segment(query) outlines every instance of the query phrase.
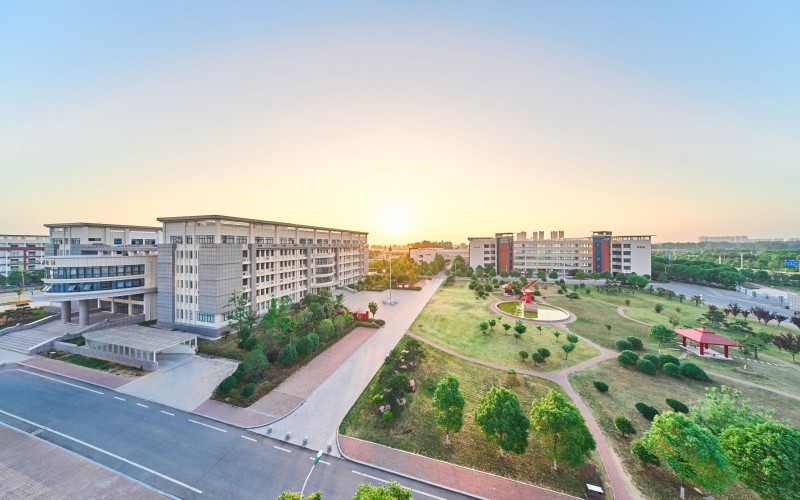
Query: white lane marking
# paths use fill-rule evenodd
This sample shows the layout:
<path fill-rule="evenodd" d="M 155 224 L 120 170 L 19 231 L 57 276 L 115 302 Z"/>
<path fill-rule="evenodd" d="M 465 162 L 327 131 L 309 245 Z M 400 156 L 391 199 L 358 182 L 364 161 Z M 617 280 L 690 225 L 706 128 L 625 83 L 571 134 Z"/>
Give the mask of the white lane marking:
<path fill-rule="evenodd" d="M 190 419 L 188 419 L 188 421 L 196 424 L 222 432 L 226 433 L 228 431 L 224 429 L 223 429 L 207 424 L 197 421 Z"/>
<path fill-rule="evenodd" d="M 136 403 L 136 405 L 141 407 L 148 408 L 150 407 L 148 406 L 140 403 Z"/>
<path fill-rule="evenodd" d="M 53 381 L 66 385 L 68 385 L 80 389 L 102 395 L 105 393 L 99 391 L 80 386 L 78 385 L 63 381 L 50 377 L 35 373 L 24 370 L 18 370 L 21 372 L 47 379 Z"/>
<path fill-rule="evenodd" d="M 167 415 L 171 416 L 175 416 L 175 414 L 161 410 L 160 412 Z"/>
<path fill-rule="evenodd" d="M 411 491 L 418 494 L 439 500 L 447 500 L 443 498 L 429 493 L 418 490 L 412 488 L 408 488 L 402 485 L 400 486 Z M 389 481 L 382 479 L 353 470 L 352 472 L 363 477 L 364 477 L 385 483 L 389 483 Z"/>
<path fill-rule="evenodd" d="M 322 460 L 321 459 L 319 463 L 322 463 L 326 465 L 330 465 L 330 463 Z M 312 457 L 314 456 L 310 457 L 309 456 L 310 460 L 313 460 L 317 457 Z"/>
<path fill-rule="evenodd" d="M 37 423 L 4 411 L 0 409 L 0 413 L 37 427 L 77 443 L 133 466 L 188 489 L 198 494 L 202 494 L 203 491 L 147 467 L 110 452 L 83 441 Z"/>
<path fill-rule="evenodd" d="M 240 437 L 247 440 L 254 442 L 257 442 L 257 440 L 253 438 L 242 435 Z"/>
<path fill-rule="evenodd" d="M 272 446 L 276 449 L 289 453 L 291 453 L 291 450 L 290 450 L 276 446 Z"/>
<path fill-rule="evenodd" d="M 114 400 L 115 399 L 122 401 L 126 401 L 126 399 L 116 396 L 114 396 Z"/>

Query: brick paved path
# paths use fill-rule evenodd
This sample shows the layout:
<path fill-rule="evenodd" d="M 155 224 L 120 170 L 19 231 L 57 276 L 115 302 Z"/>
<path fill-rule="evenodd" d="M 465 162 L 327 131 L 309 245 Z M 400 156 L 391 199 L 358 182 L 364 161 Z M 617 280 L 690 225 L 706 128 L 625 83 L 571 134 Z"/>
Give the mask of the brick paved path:
<path fill-rule="evenodd" d="M 365 464 L 481 498 L 496 499 L 529 499 L 560 500 L 577 498 L 569 495 L 438 460 L 346 436 L 339 436 L 339 448 L 345 458 Z"/>
<path fill-rule="evenodd" d="M 4 426 L 0 426 L 0 499 L 9 500 L 47 499 L 102 498 L 125 500 L 144 500 L 165 498 L 160 494 L 128 478 L 121 476 L 94 463 L 20 432 Z"/>
<path fill-rule="evenodd" d="M 47 372 L 71 378 L 107 388 L 112 390 L 131 382 L 132 378 L 113 374 L 76 365 L 67 362 L 50 359 L 39 356 L 35 356 L 27 360 L 17 363 L 26 366 Z"/>

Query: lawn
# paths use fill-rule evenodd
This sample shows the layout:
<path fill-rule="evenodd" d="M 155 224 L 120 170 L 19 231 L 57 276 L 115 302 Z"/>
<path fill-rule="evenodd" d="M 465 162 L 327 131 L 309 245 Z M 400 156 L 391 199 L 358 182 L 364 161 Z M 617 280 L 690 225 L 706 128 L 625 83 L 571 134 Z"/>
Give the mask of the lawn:
<path fill-rule="evenodd" d="M 571 300 L 560 296 L 548 297 L 548 301 L 557 306 L 571 309 L 577 316 L 577 321 L 569 326 L 572 331 L 612 350 L 616 350 L 615 342 L 628 336 L 637 336 L 643 341 L 644 349 L 640 354 L 649 352 L 658 354 L 659 345 L 648 336 L 649 327 L 622 317 L 617 313 L 617 306 L 603 302 L 607 297 L 604 293 L 598 297 L 593 293 L 590 299 Z M 716 372 L 774 389 L 800 395 L 800 372 L 791 368 L 774 366 L 769 364 L 748 362 L 746 371 L 742 359 L 730 361 L 704 359 L 690 354 L 687 359 L 709 372 Z M 662 352 L 667 352 L 680 357 L 686 352 L 676 345 L 667 350 L 662 348 Z M 631 308 L 635 304 L 634 299 L 647 304 L 649 299 L 633 298 Z M 777 355 L 777 350 L 772 346 L 769 352 Z M 734 348 L 730 353 L 738 357 L 738 351 Z M 612 325 L 610 332 L 604 325 Z M 761 360 L 769 359 L 760 355 Z"/>
<path fill-rule="evenodd" d="M 725 385 L 741 390 L 744 398 L 750 398 L 753 407 L 762 406 L 775 409 L 775 419 L 789 419 L 789 425 L 800 427 L 800 408 L 795 401 L 767 392 L 725 381 L 721 384 L 710 384 L 684 379 L 676 379 L 660 373 L 655 377 L 642 374 L 634 369 L 621 367 L 616 361 L 608 361 L 570 375 L 570 382 L 590 409 L 611 445 L 614 449 L 637 486 L 648 499 L 662 499 L 676 498 L 680 483 L 671 471 L 664 465 L 658 468 L 642 466 L 637 458 L 630 453 L 630 440 L 622 437 L 613 426 L 614 415 L 622 414 L 628 417 L 637 429 L 637 438 L 651 425 L 634 407 L 635 403 L 642 401 L 656 407 L 661 411 L 671 410 L 664 401 L 668 397 L 677 399 L 688 405 L 703 398 L 706 386 Z M 758 496 L 741 485 L 737 485 L 719 498 L 758 498 Z M 599 393 L 592 384 L 593 379 L 607 382 L 611 389 L 606 393 Z M 687 488 L 687 498 L 701 498 L 691 488 Z"/>
<path fill-rule="evenodd" d="M 594 455 L 591 465 L 585 465 L 581 472 L 563 465 L 559 475 L 553 475 L 550 470 L 552 462 L 543 455 L 540 448 L 532 442 L 523 456 L 508 453 L 503 461 L 499 459 L 499 448 L 487 443 L 474 421 L 473 415 L 479 400 L 489 388 L 503 384 L 506 376 L 503 372 L 465 361 L 423 344 L 426 357 L 409 376 L 416 381 L 419 388 L 416 392 L 407 396 L 407 406 L 391 424 L 384 424 L 371 400 L 377 392 L 377 375 L 370 383 L 341 424 L 339 433 L 507 477 L 580 496 L 585 492 L 584 481 L 599 469 L 605 475 L 598 458 Z M 444 431 L 437 427 L 431 405 L 432 396 L 436 383 L 449 373 L 456 374 L 466 401 L 464 424 L 460 432 L 451 436 L 451 448 L 444 448 Z M 511 388 L 519 396 L 523 410 L 529 413 L 532 400 L 543 395 L 556 385 L 533 377 L 518 377 L 519 384 Z M 408 340 L 406 336 L 399 345 L 400 350 Z"/>
<path fill-rule="evenodd" d="M 60 351 L 56 351 L 52 356 L 47 353 L 42 353 L 41 356 L 66 362 L 85 367 L 108 372 L 125 376 L 140 376 L 146 373 L 140 368 L 124 365 L 101 359 L 84 356 L 76 354 L 72 354 Z"/>
<path fill-rule="evenodd" d="M 565 359 L 561 346 L 567 342 L 564 333 L 554 326 L 542 325 L 542 331 L 537 330 L 535 322 L 524 322 L 528 329 L 517 342 L 513 335 L 515 320 L 491 310 L 491 306 L 500 299 L 500 295 L 476 300 L 474 292 L 468 288 L 468 282 L 461 281 L 451 286 L 442 286 L 431 299 L 410 328 L 411 332 L 463 355 L 517 369 L 544 371 L 558 370 L 579 363 L 600 354 L 584 342 L 578 342 L 574 351 Z M 523 362 L 518 355 L 519 351 L 533 352 L 539 348 L 547 348 L 552 354 L 543 365 L 534 365 L 530 360 Z M 486 335 L 482 334 L 478 324 L 493 318 L 497 323 Z M 504 322 L 512 326 L 507 335 L 502 326 Z M 561 336 L 557 338 L 552 334 L 558 330 Z"/>

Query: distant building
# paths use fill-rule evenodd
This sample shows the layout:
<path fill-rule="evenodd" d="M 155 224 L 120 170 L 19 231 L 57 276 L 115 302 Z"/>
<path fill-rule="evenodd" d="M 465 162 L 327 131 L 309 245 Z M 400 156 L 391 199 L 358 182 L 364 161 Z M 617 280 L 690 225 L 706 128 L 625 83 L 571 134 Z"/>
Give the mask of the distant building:
<path fill-rule="evenodd" d="M 511 233 L 497 233 L 494 238 L 486 237 L 469 237 L 470 266 L 474 267 L 492 264 L 498 272 L 504 270 L 526 272 L 527 270 L 564 273 L 574 270 L 582 270 L 586 273 L 599 272 L 651 274 L 651 235 L 631 236 L 615 236 L 609 231 L 596 231 L 590 236 L 579 238 L 564 238 L 564 231 L 553 231 L 550 239 L 543 239 L 544 233 L 534 231 L 531 239 L 514 241 Z"/>
<path fill-rule="evenodd" d="M 0 235 L 0 274 L 7 277 L 12 272 L 25 270 L 30 272 L 38 270 L 42 268 L 41 260 L 44 254 L 45 247 L 49 241 L 48 235 Z"/>
<path fill-rule="evenodd" d="M 746 236 L 742 235 L 740 236 L 699 236 L 698 240 L 702 243 L 704 242 L 715 243 L 745 243 L 751 240 Z"/>
<path fill-rule="evenodd" d="M 467 265 L 469 265 L 469 249 L 453 249 L 431 248 L 418 248 L 409 250 L 409 258 L 416 262 L 425 262 L 429 263 L 434 260 L 439 254 L 447 261 L 452 261 L 458 256 L 462 257 Z"/>

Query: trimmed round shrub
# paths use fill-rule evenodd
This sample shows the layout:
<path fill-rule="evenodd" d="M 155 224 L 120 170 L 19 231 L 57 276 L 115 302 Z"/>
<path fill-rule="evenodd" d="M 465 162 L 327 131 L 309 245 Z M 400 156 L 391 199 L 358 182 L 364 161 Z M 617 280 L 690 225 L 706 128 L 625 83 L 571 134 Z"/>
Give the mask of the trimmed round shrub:
<path fill-rule="evenodd" d="M 258 339 L 252 336 L 241 342 L 240 347 L 246 351 L 250 351 L 258 345 Z"/>
<path fill-rule="evenodd" d="M 637 369 L 642 372 L 649 375 L 656 375 L 658 371 L 655 365 L 650 361 L 646 359 L 639 359 L 636 364 Z"/>
<path fill-rule="evenodd" d="M 327 337 L 334 335 L 335 331 L 335 327 L 332 320 L 326 318 L 320 321 L 318 328 L 318 330 L 322 336 Z"/>
<path fill-rule="evenodd" d="M 630 350 L 625 350 L 621 352 L 621 356 L 622 355 L 629 357 L 634 362 L 638 360 L 639 356 L 634 352 Z"/>
<path fill-rule="evenodd" d="M 670 398 L 666 398 L 666 402 L 674 411 L 686 414 L 689 413 L 689 408 L 685 404 L 680 401 Z"/>
<path fill-rule="evenodd" d="M 629 357 L 624 354 L 620 354 L 617 358 L 618 362 L 624 366 L 629 366 L 633 365 L 634 361 L 633 359 Z"/>
<path fill-rule="evenodd" d="M 626 337 L 626 340 L 632 344 L 634 350 L 641 350 L 643 349 L 643 345 L 642 340 L 637 337 L 633 336 L 628 336 L 630 337 Z"/>
<path fill-rule="evenodd" d="M 240 379 L 244 377 L 246 373 L 246 370 L 244 365 L 245 364 L 240 362 L 237 367 L 235 371 L 232 375 L 238 379 Z"/>
<path fill-rule="evenodd" d="M 247 383 L 240 389 L 239 393 L 241 397 L 246 398 L 250 396 L 254 393 L 256 388 L 256 384 L 254 383 Z"/>
<path fill-rule="evenodd" d="M 683 376 L 697 380 L 702 381 L 709 381 L 710 379 L 707 375 L 702 368 L 692 363 L 685 363 L 680 366 L 680 371 Z"/>
<path fill-rule="evenodd" d="M 593 384 L 596 389 L 601 392 L 607 392 L 609 388 L 608 384 L 602 381 L 596 380 L 592 382 L 594 383 Z"/>
<path fill-rule="evenodd" d="M 307 335 L 307 336 L 312 343 L 312 345 L 314 350 L 319 346 L 320 340 L 319 336 L 315 333 L 311 333 Z"/>
<path fill-rule="evenodd" d="M 634 440 L 631 444 L 630 448 L 632 453 L 641 461 L 646 464 L 651 465 L 658 466 L 660 465 L 660 461 L 658 457 L 647 450 L 641 442 L 640 440 Z"/>
<path fill-rule="evenodd" d="M 673 377 L 680 378 L 680 368 L 678 365 L 671 363 L 665 363 L 662 367 L 662 371 L 667 374 Z"/>
<path fill-rule="evenodd" d="M 661 354 L 660 356 L 659 354 L 659 359 L 662 366 L 667 363 L 670 363 L 675 365 L 678 366 L 681 364 L 677 357 L 674 356 L 669 354 Z"/>
<path fill-rule="evenodd" d="M 275 363 L 278 359 L 279 354 L 279 350 L 277 349 L 272 349 L 267 352 L 267 358 L 270 363 Z"/>
<path fill-rule="evenodd" d="M 661 363 L 659 358 L 656 354 L 647 353 L 642 356 L 642 358 L 649 361 L 654 364 L 657 368 L 661 366 Z"/>
<path fill-rule="evenodd" d="M 537 348 L 537 353 L 541 355 L 545 360 L 549 357 L 551 356 L 551 354 L 549 350 L 545 348 L 539 348 L 538 350 Z"/>
<path fill-rule="evenodd" d="M 615 346 L 616 345 L 617 350 L 622 351 L 627 351 L 625 350 L 632 351 L 633 349 L 633 345 L 628 340 L 624 340 L 622 339 L 617 341 L 616 340 Z"/>
<path fill-rule="evenodd" d="M 373 396 L 372 403 L 375 405 L 380 405 L 382 402 L 382 396 L 381 394 L 377 394 Z"/>
<path fill-rule="evenodd" d="M 226 394 L 231 391 L 237 383 L 237 378 L 233 375 L 231 375 L 222 380 L 218 386 L 217 390 L 221 394 Z"/>
<path fill-rule="evenodd" d="M 393 420 L 394 415 L 393 415 L 392 411 L 388 410 L 383 413 L 382 417 L 384 421 L 384 422 L 389 423 Z"/>
<path fill-rule="evenodd" d="M 545 362 L 545 359 L 540 353 L 536 352 L 532 352 L 531 354 L 531 358 L 536 364 Z"/>
<path fill-rule="evenodd" d="M 567 341 L 573 343 L 577 343 L 579 342 L 579 338 L 577 335 L 573 334 L 567 334 L 566 337 Z"/>
<path fill-rule="evenodd" d="M 635 405 L 636 408 L 647 420 L 652 421 L 655 416 L 659 414 L 658 410 L 654 407 L 642 402 L 640 402 Z"/>
<path fill-rule="evenodd" d="M 298 356 L 305 356 L 311 353 L 313 349 L 313 342 L 307 336 L 303 336 L 298 339 L 295 346 Z"/>
<path fill-rule="evenodd" d="M 278 361 L 285 366 L 289 366 L 297 362 L 298 358 L 298 353 L 294 345 L 289 344 L 283 347 L 280 351 L 278 357 Z"/>
<path fill-rule="evenodd" d="M 637 433 L 632 423 L 628 418 L 623 415 L 618 415 L 614 417 L 614 425 L 617 430 L 626 437 Z"/>

